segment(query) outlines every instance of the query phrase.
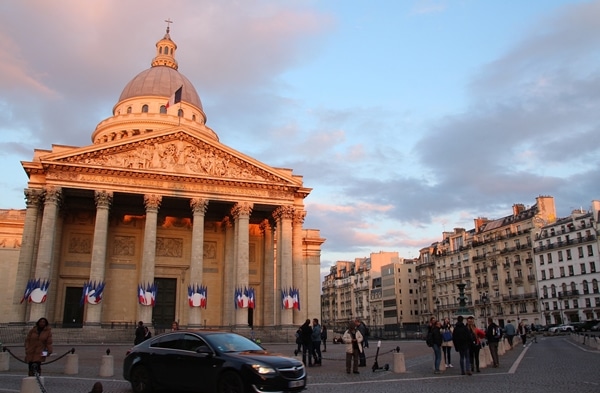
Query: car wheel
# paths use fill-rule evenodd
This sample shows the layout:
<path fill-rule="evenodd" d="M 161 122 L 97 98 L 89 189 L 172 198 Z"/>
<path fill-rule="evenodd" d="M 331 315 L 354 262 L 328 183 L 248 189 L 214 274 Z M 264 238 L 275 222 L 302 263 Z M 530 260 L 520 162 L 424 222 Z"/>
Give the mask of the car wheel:
<path fill-rule="evenodd" d="M 243 381 L 237 373 L 233 372 L 225 372 L 221 377 L 218 382 L 217 393 L 244 393 L 244 388 Z"/>
<path fill-rule="evenodd" d="M 153 389 L 151 377 L 150 373 L 146 367 L 142 366 L 136 366 L 131 372 L 131 386 L 134 393 L 151 393 Z"/>

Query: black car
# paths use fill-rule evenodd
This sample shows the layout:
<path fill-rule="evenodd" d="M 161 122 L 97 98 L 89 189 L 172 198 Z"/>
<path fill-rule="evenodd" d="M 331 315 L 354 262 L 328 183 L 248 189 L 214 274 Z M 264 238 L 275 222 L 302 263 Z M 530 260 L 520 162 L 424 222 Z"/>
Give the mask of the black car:
<path fill-rule="evenodd" d="M 234 392 L 238 393 L 259 391 L 264 392 L 295 392 L 303 390 L 306 386 L 306 372 L 303 363 L 293 358 L 267 352 L 264 348 L 247 338 L 235 333 L 215 331 L 176 331 L 157 336 L 141 343 L 131 349 L 123 361 L 123 378 L 130 382 L 134 393 L 147 393 L 159 389 L 173 391 Z"/>

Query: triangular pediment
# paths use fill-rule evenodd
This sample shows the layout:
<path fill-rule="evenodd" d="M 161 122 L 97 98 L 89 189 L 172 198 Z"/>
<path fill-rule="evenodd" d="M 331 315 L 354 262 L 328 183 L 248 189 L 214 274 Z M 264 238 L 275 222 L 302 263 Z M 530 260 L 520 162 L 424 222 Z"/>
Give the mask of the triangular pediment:
<path fill-rule="evenodd" d="M 198 177 L 225 180 L 277 184 L 292 186 L 302 186 L 301 180 L 291 174 L 291 170 L 273 168 L 216 141 L 203 139 L 194 133 L 179 129 L 154 133 L 150 133 L 114 142 L 80 148 L 64 149 L 40 157 L 43 166 L 65 165 L 86 168 L 102 168 L 103 171 L 112 170 L 127 172 L 162 174 L 183 177 Z"/>

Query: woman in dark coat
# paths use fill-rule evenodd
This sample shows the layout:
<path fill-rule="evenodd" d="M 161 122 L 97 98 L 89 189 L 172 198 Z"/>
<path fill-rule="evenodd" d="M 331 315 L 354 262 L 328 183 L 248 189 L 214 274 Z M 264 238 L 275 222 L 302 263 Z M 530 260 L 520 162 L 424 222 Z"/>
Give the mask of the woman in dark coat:
<path fill-rule="evenodd" d="M 460 358 L 461 375 L 472 375 L 470 363 L 470 346 L 472 341 L 471 334 L 465 324 L 463 316 L 457 316 L 457 322 L 454 328 L 452 340 L 455 348 L 458 353 L 459 351 Z"/>
<path fill-rule="evenodd" d="M 53 351 L 52 342 L 52 336 L 51 329 L 46 318 L 40 318 L 36 323 L 36 324 L 28 333 L 25 340 L 25 360 L 29 365 L 29 376 L 34 376 L 36 371 L 41 375 L 41 363 L 45 361 L 46 357 L 50 355 Z"/>

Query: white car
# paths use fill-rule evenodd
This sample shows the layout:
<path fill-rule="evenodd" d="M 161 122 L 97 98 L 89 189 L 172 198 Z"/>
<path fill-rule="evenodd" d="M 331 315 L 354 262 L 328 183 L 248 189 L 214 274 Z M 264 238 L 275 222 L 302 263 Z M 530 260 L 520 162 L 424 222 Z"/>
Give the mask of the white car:
<path fill-rule="evenodd" d="M 572 325 L 568 324 L 563 324 L 549 328 L 548 332 L 552 333 L 565 332 L 573 332 L 576 330 L 575 329 Z"/>

